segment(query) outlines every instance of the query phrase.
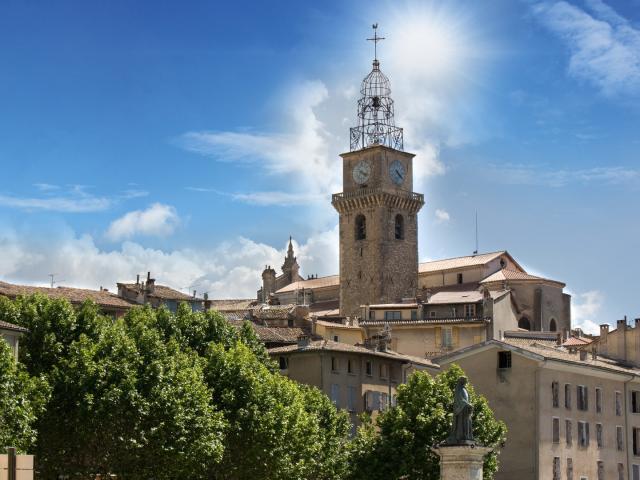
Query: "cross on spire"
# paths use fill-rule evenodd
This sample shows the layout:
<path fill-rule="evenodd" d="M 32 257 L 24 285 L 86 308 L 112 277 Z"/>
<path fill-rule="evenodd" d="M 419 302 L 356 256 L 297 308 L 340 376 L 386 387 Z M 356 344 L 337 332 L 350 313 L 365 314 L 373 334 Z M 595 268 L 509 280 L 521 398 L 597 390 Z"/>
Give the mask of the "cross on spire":
<path fill-rule="evenodd" d="M 372 26 L 374 33 L 374 34 L 373 38 L 367 38 L 367 41 L 373 41 L 374 43 L 374 60 L 378 61 L 377 60 L 377 43 L 380 41 L 385 39 L 385 37 L 378 37 L 377 34 L 378 24 L 376 23 L 372 25 Z"/>

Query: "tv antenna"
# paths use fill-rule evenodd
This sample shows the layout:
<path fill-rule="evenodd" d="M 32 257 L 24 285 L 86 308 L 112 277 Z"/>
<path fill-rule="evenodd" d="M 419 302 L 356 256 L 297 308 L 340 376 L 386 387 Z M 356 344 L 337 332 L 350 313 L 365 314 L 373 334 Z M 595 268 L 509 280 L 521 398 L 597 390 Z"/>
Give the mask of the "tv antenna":
<path fill-rule="evenodd" d="M 474 249 L 473 255 L 477 255 L 479 250 L 478 241 L 478 213 L 476 209 L 475 214 L 475 251 Z"/>
<path fill-rule="evenodd" d="M 47 275 L 50 277 L 50 288 L 54 288 L 54 284 L 58 282 L 55 282 L 55 279 L 54 279 L 57 274 L 53 273 Z"/>

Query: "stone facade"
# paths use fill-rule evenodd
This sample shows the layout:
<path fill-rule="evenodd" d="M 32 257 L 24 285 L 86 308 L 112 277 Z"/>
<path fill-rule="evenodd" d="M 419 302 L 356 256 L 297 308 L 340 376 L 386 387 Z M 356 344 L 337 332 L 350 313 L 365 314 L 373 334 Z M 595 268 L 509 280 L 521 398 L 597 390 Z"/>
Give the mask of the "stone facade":
<path fill-rule="evenodd" d="M 598 354 L 613 359 L 639 367 L 640 367 L 640 318 L 635 318 L 633 327 L 627 323 L 627 317 L 616 322 L 616 329 L 610 331 L 610 326 L 607 324 L 600 325 L 600 336 L 588 347 L 596 349 Z"/>
<path fill-rule="evenodd" d="M 378 145 L 357 151 L 343 154 L 343 192 L 333 196 L 332 202 L 339 215 L 340 245 L 340 312 L 342 316 L 359 316 L 361 305 L 367 304 L 400 302 L 404 298 L 415 298 L 418 283 L 417 214 L 424 203 L 423 196 L 412 192 L 412 154 Z M 366 162 L 370 167 L 371 173 L 366 183 L 358 184 L 353 179 L 354 168 L 361 162 Z M 401 161 L 406 174 L 401 184 L 395 184 L 390 177 L 389 170 L 393 161 Z"/>

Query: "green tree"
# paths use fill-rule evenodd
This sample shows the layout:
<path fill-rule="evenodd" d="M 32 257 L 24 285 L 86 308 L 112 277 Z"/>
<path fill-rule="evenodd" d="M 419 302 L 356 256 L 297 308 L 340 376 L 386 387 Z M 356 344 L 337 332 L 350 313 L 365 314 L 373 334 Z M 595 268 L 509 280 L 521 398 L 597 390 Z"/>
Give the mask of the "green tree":
<path fill-rule="evenodd" d="M 45 381 L 39 378 L 30 377 L 23 366 L 19 363 L 15 362 L 13 354 L 7 343 L 0 338 L 0 446 L 15 446 L 20 452 L 31 453 L 36 440 L 36 432 L 35 424 L 38 416 L 42 413 L 48 393 L 48 387 Z"/>
<path fill-rule="evenodd" d="M 221 344 L 212 344 L 208 353 L 206 375 L 215 404 L 224 415 L 227 424 L 223 461 L 213 468 L 212 474 L 215 479 L 340 479 L 346 469 L 346 444 L 348 440 L 349 424 L 346 413 L 337 411 L 325 395 L 315 389 L 304 387 L 270 370 L 247 346 L 241 343 L 227 350 Z"/>
<path fill-rule="evenodd" d="M 351 447 L 352 455 L 352 467 L 351 478 L 356 479 L 382 479 L 439 480 L 439 458 L 430 448 L 443 442 L 448 435 L 452 419 L 453 394 L 457 380 L 465 374 L 456 364 L 434 378 L 423 372 L 414 373 L 405 385 L 398 387 L 397 406 L 380 414 L 375 422 L 365 421 Z M 472 386 L 467 385 L 473 408 L 474 436 L 479 443 L 497 448 L 484 459 L 484 480 L 492 479 L 498 467 L 497 455 L 499 446 L 505 441 L 506 427 L 503 422 L 496 420 L 485 398 L 475 392 Z"/>

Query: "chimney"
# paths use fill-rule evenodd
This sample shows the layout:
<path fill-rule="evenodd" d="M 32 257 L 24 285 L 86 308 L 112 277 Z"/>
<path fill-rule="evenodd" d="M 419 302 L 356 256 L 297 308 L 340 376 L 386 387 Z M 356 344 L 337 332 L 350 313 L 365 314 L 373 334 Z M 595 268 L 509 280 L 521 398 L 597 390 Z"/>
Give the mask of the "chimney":
<path fill-rule="evenodd" d="M 150 272 L 148 272 L 146 285 L 146 289 L 147 293 L 152 293 L 154 292 L 155 284 L 155 279 L 151 278 L 150 276 Z"/>
<path fill-rule="evenodd" d="M 303 349 L 309 347 L 310 343 L 310 338 L 308 335 L 302 334 L 301 335 L 297 337 L 297 344 L 298 348 Z"/>
<path fill-rule="evenodd" d="M 627 318 L 625 315 L 624 319 L 620 320 L 617 320 L 617 329 L 620 329 L 624 330 L 626 328 L 627 324 Z"/>
<path fill-rule="evenodd" d="M 193 290 L 193 298 L 196 298 L 196 290 Z"/>
<path fill-rule="evenodd" d="M 562 338 L 563 342 L 567 340 L 568 340 L 569 336 L 569 332 L 567 328 L 563 328 L 562 331 Z"/>
<path fill-rule="evenodd" d="M 208 301 L 208 294 L 206 291 L 203 295 L 204 300 L 207 301 Z"/>
<path fill-rule="evenodd" d="M 587 356 L 588 352 L 585 350 L 580 350 L 579 353 L 579 357 L 581 361 L 585 361 L 587 360 Z"/>
<path fill-rule="evenodd" d="M 557 346 L 561 346 L 563 343 L 563 334 L 560 332 L 559 331 L 556 335 L 556 344 Z"/>
<path fill-rule="evenodd" d="M 136 279 L 136 285 L 139 285 L 140 281 L 140 276 L 141 275 L 137 274 Z"/>
<path fill-rule="evenodd" d="M 150 274 L 150 270 L 147 275 L 147 282 L 151 279 Z"/>
<path fill-rule="evenodd" d="M 640 323 L 640 318 L 635 318 L 634 320 L 636 328 L 637 326 L 638 328 L 638 326 Z"/>
<path fill-rule="evenodd" d="M 600 327 L 600 337 L 606 337 L 609 331 L 610 326 L 608 325 L 610 324 L 601 324 Z"/>

